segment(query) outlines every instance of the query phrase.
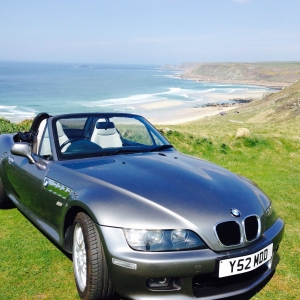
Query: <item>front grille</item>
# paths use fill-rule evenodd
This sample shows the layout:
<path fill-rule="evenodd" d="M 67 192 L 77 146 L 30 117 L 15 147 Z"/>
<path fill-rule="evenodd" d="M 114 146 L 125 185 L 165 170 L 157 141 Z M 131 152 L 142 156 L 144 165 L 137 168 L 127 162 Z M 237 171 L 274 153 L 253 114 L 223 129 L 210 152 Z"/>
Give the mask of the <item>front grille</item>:
<path fill-rule="evenodd" d="M 218 224 L 216 227 L 216 233 L 219 240 L 224 246 L 232 246 L 241 244 L 241 232 L 239 223 L 238 223 L 234 221 L 226 221 L 228 222 L 223 222 Z"/>
<path fill-rule="evenodd" d="M 246 218 L 244 222 L 246 239 L 248 241 L 252 241 L 256 239 L 259 235 L 259 227 L 260 229 L 259 223 L 259 219 L 255 216 L 250 216 Z"/>

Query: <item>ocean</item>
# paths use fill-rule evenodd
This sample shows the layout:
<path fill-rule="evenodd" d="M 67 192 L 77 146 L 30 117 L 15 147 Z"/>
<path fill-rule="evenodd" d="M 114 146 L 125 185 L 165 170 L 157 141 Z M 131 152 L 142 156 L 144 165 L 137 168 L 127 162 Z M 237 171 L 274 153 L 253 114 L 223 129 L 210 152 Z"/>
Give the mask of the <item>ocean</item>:
<path fill-rule="evenodd" d="M 145 112 L 140 104 L 161 101 L 179 101 L 191 107 L 199 106 L 212 101 L 209 95 L 214 94 L 225 94 L 224 103 L 235 93 L 261 89 L 262 92 L 269 89 L 262 87 L 243 85 L 206 83 L 180 79 L 180 71 L 163 69 L 159 66 L 147 65 L 93 64 L 59 63 L 7 62 L 0 62 L 0 116 L 15 122 L 33 117 L 40 112 L 47 112 L 52 115 L 73 112 L 101 112 L 114 111 L 143 114 Z"/>

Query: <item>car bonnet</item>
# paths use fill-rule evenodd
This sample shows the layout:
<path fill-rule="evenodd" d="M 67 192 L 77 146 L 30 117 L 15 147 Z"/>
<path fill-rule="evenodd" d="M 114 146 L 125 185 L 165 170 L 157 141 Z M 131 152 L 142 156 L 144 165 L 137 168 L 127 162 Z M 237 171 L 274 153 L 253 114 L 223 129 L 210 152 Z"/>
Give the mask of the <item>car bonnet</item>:
<path fill-rule="evenodd" d="M 63 165 L 92 179 L 94 183 L 90 193 L 98 194 L 100 200 L 92 202 L 93 210 L 102 225 L 127 228 L 167 229 L 182 228 L 194 230 L 207 242 L 211 240 L 212 229 L 219 221 L 234 220 L 241 223 L 245 217 L 253 214 L 262 217 L 264 210 L 262 199 L 265 195 L 253 185 L 239 176 L 209 162 L 184 155 L 174 151 L 168 151 L 161 153 L 147 153 L 120 155 L 96 159 L 89 162 L 67 163 Z M 230 209 L 238 209 L 241 215 L 238 219 L 230 213 Z M 98 188 L 99 192 L 95 192 Z"/>

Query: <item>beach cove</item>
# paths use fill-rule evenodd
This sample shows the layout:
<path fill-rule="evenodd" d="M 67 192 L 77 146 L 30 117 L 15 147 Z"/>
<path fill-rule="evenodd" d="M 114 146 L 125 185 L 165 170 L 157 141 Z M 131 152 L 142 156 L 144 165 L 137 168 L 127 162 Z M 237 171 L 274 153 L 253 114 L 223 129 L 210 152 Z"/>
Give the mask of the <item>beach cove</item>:
<path fill-rule="evenodd" d="M 227 94 L 211 93 L 205 96 L 205 104 L 200 106 L 191 106 L 185 102 L 177 101 L 158 101 L 148 104 L 142 104 L 137 107 L 138 110 L 143 111 L 142 115 L 154 124 L 161 125 L 172 125 L 185 123 L 197 120 L 206 117 L 219 114 L 221 115 L 231 110 L 238 111 L 239 106 L 244 104 L 235 103 L 232 99 L 243 99 L 247 101 L 251 101 L 257 99 L 261 99 L 268 91 L 251 89 L 252 90 L 241 91 L 237 91 L 231 94 L 229 99 Z"/>
<path fill-rule="evenodd" d="M 28 63 L 0 62 L 0 116 L 17 123 L 25 119 L 33 118 L 40 112 L 47 112 L 54 115 L 72 112 L 105 112 L 114 111 L 140 114 L 144 116 L 154 124 L 178 124 L 188 122 L 236 108 L 241 104 L 234 105 L 233 99 L 258 99 L 275 90 L 266 87 L 234 84 L 227 84 L 211 82 L 195 82 L 191 80 L 181 79 L 179 71 L 162 69 L 158 66 L 138 65 L 81 64 L 69 63 Z M 205 105 L 218 103 L 226 105 L 207 106 Z"/>

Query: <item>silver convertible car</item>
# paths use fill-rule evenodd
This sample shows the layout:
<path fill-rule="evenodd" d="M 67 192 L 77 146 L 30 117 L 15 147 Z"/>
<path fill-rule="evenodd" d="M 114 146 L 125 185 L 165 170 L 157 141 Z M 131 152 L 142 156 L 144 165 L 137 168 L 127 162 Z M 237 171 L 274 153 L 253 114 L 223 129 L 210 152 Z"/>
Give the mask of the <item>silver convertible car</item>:
<path fill-rule="evenodd" d="M 30 131 L 0 135 L 0 205 L 3 209 L 12 203 L 43 232 L 61 248 L 72 255 L 76 285 L 81 299 L 112 299 L 117 294 L 130 299 L 221 299 L 250 292 L 271 278 L 279 261 L 278 249 L 284 233 L 284 223 L 275 213 L 267 196 L 251 181 L 204 160 L 181 154 L 148 122 L 142 116 L 117 113 L 91 113 L 50 116 L 46 113 L 41 113 L 34 119 Z"/>

